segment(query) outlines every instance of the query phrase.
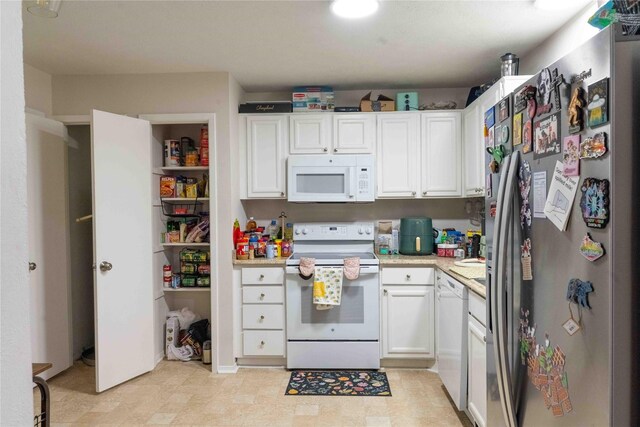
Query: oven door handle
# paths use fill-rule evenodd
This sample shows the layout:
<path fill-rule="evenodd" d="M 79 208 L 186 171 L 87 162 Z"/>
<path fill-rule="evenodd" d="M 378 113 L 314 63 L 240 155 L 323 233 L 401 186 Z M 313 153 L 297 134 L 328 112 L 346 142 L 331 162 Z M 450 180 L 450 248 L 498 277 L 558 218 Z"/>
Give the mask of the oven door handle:
<path fill-rule="evenodd" d="M 377 266 L 361 266 L 360 269 L 360 275 L 378 274 L 379 272 L 379 267 Z M 293 274 L 298 275 L 299 273 L 299 268 L 296 266 L 287 266 L 286 269 L 286 273 L 289 274 Z"/>

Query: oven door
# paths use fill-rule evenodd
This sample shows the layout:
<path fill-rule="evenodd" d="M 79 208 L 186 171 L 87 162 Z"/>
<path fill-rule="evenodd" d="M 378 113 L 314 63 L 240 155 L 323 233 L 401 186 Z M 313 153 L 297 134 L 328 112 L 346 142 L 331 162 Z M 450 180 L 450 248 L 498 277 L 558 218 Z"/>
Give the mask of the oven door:
<path fill-rule="evenodd" d="M 362 266 L 359 278 L 353 281 L 343 278 L 341 304 L 328 310 L 317 310 L 312 300 L 312 291 L 313 279 L 305 280 L 299 276 L 298 267 L 287 267 L 286 283 L 287 337 L 288 341 L 305 340 L 321 341 L 342 340 L 379 340 L 379 266 Z"/>
<path fill-rule="evenodd" d="M 356 202 L 356 190 L 355 185 L 356 181 L 355 172 L 355 168 L 351 166 L 292 166 L 288 175 L 288 201 L 293 202 Z"/>

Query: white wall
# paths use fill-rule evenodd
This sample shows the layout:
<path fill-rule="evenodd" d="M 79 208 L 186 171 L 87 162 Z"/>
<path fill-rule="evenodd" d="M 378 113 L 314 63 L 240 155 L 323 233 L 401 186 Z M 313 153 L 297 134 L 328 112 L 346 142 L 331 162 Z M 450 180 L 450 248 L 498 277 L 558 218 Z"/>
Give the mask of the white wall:
<path fill-rule="evenodd" d="M 43 113 L 47 116 L 51 116 L 52 112 L 52 77 L 51 75 L 40 70 L 25 63 L 24 68 L 25 101 L 26 107 L 37 110 Z"/>
<path fill-rule="evenodd" d="M 419 105 L 442 101 L 447 101 L 451 100 L 457 103 L 458 108 L 464 108 L 469 92 L 469 88 L 442 88 L 400 89 L 372 89 L 372 99 L 376 98 L 378 94 L 382 94 L 395 100 L 397 92 L 418 92 L 418 99 Z M 358 106 L 361 98 L 369 92 L 368 90 L 341 90 L 335 92 L 335 106 Z M 252 101 L 290 101 L 292 96 L 292 91 L 283 91 L 281 92 L 270 92 L 248 93 L 244 94 L 243 102 Z"/>
<path fill-rule="evenodd" d="M 586 22 L 594 14 L 597 9 L 595 3 L 585 8 L 560 29 L 531 51 L 521 57 L 519 73 L 523 75 L 538 73 L 541 69 L 561 58 L 578 47 L 600 31 Z"/>
<path fill-rule="evenodd" d="M 0 47 L 2 54 L 0 65 L 1 120 L 0 169 L 0 308 L 0 402 L 0 425 L 8 426 L 33 425 L 31 370 L 30 319 L 27 232 L 26 158 L 24 82 L 22 56 L 23 52 L 21 2 L 3 0 L 0 4 Z"/>

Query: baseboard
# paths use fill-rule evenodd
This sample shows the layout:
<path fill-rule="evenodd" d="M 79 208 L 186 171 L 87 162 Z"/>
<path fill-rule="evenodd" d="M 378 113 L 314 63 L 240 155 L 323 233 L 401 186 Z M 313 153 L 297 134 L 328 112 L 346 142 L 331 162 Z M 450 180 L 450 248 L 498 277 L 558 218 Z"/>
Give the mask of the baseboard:
<path fill-rule="evenodd" d="M 435 363 L 435 359 L 391 359 L 387 358 L 381 360 L 381 367 L 388 368 L 398 368 L 429 369 L 434 367 Z"/>
<path fill-rule="evenodd" d="M 158 365 L 164 358 L 164 353 L 157 353 L 155 356 L 155 363 L 154 367 Z"/>
<path fill-rule="evenodd" d="M 220 374 L 235 374 L 238 372 L 239 366 L 236 364 L 229 366 L 218 366 L 217 369 L 217 373 Z"/>
<path fill-rule="evenodd" d="M 286 358 L 280 357 L 258 357 L 254 358 L 237 358 L 237 364 L 244 368 L 256 367 L 273 368 L 282 368 L 286 366 Z"/>

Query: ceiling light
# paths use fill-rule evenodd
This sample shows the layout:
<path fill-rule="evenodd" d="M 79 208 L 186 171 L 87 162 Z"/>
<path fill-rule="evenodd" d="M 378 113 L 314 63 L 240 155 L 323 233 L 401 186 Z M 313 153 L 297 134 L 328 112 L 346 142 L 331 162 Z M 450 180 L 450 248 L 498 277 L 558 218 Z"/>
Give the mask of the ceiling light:
<path fill-rule="evenodd" d="M 544 10 L 558 10 L 567 9 L 585 6 L 593 0 L 534 0 L 534 6 L 539 9 Z"/>
<path fill-rule="evenodd" d="M 27 10 L 34 15 L 42 17 L 52 18 L 56 18 L 58 16 L 62 1 L 63 0 L 35 0 L 32 4 L 27 7 Z"/>
<path fill-rule="evenodd" d="M 371 15 L 377 11 L 379 5 L 377 0 L 333 0 L 331 7 L 332 12 L 340 17 L 352 19 L 362 18 Z"/>

